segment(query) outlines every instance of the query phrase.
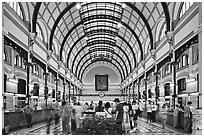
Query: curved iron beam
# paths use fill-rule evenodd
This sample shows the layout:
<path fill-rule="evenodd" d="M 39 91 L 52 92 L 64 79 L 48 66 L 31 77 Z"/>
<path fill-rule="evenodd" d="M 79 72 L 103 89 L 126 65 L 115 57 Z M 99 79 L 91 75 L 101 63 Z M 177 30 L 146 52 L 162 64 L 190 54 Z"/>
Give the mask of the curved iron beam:
<path fill-rule="evenodd" d="M 111 45 L 111 46 L 115 46 L 121 50 L 126 57 L 128 61 L 130 69 L 130 73 L 131 71 L 132 67 L 131 69 L 131 63 L 129 58 L 128 57 L 128 56 L 123 49 L 119 46 L 115 45 Z M 84 46 L 78 51 L 73 60 L 72 67 L 75 62 L 77 57 L 81 51 L 85 49 L 85 48 L 90 46 L 91 45 L 86 45 Z M 95 44 L 97 44 L 96 42 Z M 110 44 L 109 43 L 109 45 L 110 45 Z"/>
<path fill-rule="evenodd" d="M 72 32 L 74 30 L 80 25 L 82 25 L 83 22 L 81 21 L 79 22 L 68 32 L 66 36 L 65 36 L 60 49 L 60 61 L 62 58 L 62 51 L 67 38 L 68 38 L 68 37 Z M 122 24 L 132 32 L 130 33 L 134 33 L 133 34 L 137 40 L 138 43 L 140 48 L 141 54 L 141 59 L 143 59 L 143 53 L 142 46 L 141 42 L 140 42 L 138 37 L 134 31 L 135 30 L 131 30 L 133 29 L 131 28 L 125 23 L 121 21 Z M 124 43 L 128 43 L 127 45 L 130 47 L 131 51 L 133 54 L 134 55 L 134 52 L 132 48 L 129 44 L 124 38 L 121 40 L 125 41 L 124 40 L 127 42 Z M 135 63 L 134 68 L 136 67 L 136 58 L 137 57 L 133 56 L 134 58 Z M 66 64 L 68 65 L 68 63 Z M 68 67 L 70 66 L 66 66 Z"/>
<path fill-rule="evenodd" d="M 50 35 L 50 39 L 49 44 L 50 50 L 52 50 L 52 42 L 54 34 L 55 31 L 58 24 L 67 11 L 68 11 L 78 3 L 74 2 L 72 3 L 65 8 L 60 14 L 57 18 L 52 28 Z"/>
<path fill-rule="evenodd" d="M 37 2 L 35 5 L 35 7 L 32 18 L 32 32 L 35 33 L 36 31 L 37 18 L 41 4 L 43 3 L 41 2 Z"/>
<path fill-rule="evenodd" d="M 84 6 L 93 4 L 98 3 L 105 3 L 103 2 L 91 2 L 89 3 L 85 3 Z M 120 4 L 111 2 L 105 2 L 113 5 L 122 6 Z"/>
<path fill-rule="evenodd" d="M 170 31 L 170 16 L 168 7 L 166 2 L 161 2 L 161 4 L 163 8 L 165 16 L 167 26 L 166 24 L 166 30 L 167 32 Z"/>
<path fill-rule="evenodd" d="M 153 37 L 151 29 L 149 24 L 145 17 L 139 9 L 129 2 L 125 2 L 125 4 L 129 6 L 131 8 L 137 13 L 138 13 L 138 14 L 142 19 L 145 24 L 145 25 L 147 28 L 149 34 L 151 46 L 151 49 L 153 49 Z"/>
<path fill-rule="evenodd" d="M 83 71 L 82 71 L 82 68 L 83 66 L 81 67 L 81 69 L 79 70 L 80 73 L 78 75 L 77 77 L 78 77 L 78 80 L 80 78 L 81 81 L 82 81 L 82 76 L 84 72 L 87 69 L 87 67 L 94 63 L 94 62 L 98 62 L 98 61 L 106 61 L 110 63 L 113 65 L 117 68 L 121 76 L 121 82 L 126 77 L 124 76 L 124 78 L 122 77 L 122 74 L 119 68 L 118 68 L 118 66 L 116 66 L 115 64 L 108 60 L 95 60 L 92 62 L 91 63 L 87 64 L 87 66 L 83 69 Z M 86 62 L 91 59 L 86 60 Z M 123 73 L 125 72 L 122 69 Z M 115 60 L 116 62 L 117 60 Z M 81 71 L 83 72 L 81 73 Z M 122 66 L 119 66 L 122 67 Z M 81 76 L 81 79 L 80 76 Z M 80 74 L 81 73 L 81 75 Z M 84 64 L 83 64 L 84 65 Z M 119 64 L 120 65 L 120 64 Z"/>
<path fill-rule="evenodd" d="M 78 68 L 82 60 L 88 55 L 89 55 L 89 51 L 88 53 L 84 54 L 84 56 L 80 58 L 80 59 L 77 63 L 77 64 L 75 71 L 76 76 L 77 74 Z M 125 67 L 126 71 L 126 76 L 128 76 L 128 70 L 126 65 L 124 61 L 121 56 L 120 56 L 116 53 L 112 53 L 115 54 L 119 59 L 120 57 L 120 59 L 123 63 Z M 72 66 L 72 73 L 73 71 L 74 63 Z M 124 67 L 120 68 L 123 69 L 123 68 Z M 120 63 L 119 65 L 121 65 Z M 92 53 L 93 53 L 93 52 L 92 51 Z M 83 66 L 83 65 L 82 64 L 82 66 Z M 125 78 L 125 75 L 124 76 Z"/>
<path fill-rule="evenodd" d="M 135 54 L 131 46 L 130 45 L 122 36 L 118 35 L 118 37 L 124 41 L 131 51 L 132 54 L 134 59 L 134 69 L 136 66 L 136 59 Z M 69 58 L 72 51 L 75 46 L 75 44 L 76 46 L 79 41 L 77 40 L 73 45 L 69 51 L 67 58 L 67 66 L 69 69 Z M 123 51 L 125 50 L 121 50 L 123 49 L 119 46 L 117 46 L 124 54 L 127 54 Z M 81 51 L 81 49 L 76 55 L 74 60 L 75 62 L 76 58 Z M 80 40 L 84 38 L 85 36 L 86 35 L 82 36 L 83 37 L 79 38 Z M 130 61 L 127 55 L 126 56 L 128 60 L 129 63 Z M 82 47 L 83 49 L 86 47 Z"/>
<path fill-rule="evenodd" d="M 100 10 L 98 11 L 105 10 L 112 12 L 115 12 L 119 14 L 123 13 L 121 11 L 121 13 L 118 11 L 110 9 L 98 8 L 97 9 L 93 9 L 85 11 L 86 12 L 81 12 L 81 14 L 84 14 L 88 12 L 96 11 Z"/>

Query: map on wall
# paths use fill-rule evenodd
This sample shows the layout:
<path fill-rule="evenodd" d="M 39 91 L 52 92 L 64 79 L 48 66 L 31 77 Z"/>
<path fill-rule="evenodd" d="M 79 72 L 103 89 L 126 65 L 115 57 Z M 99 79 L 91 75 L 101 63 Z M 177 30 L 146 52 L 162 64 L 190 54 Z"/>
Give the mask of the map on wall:
<path fill-rule="evenodd" d="M 108 75 L 95 75 L 95 91 L 108 91 Z"/>

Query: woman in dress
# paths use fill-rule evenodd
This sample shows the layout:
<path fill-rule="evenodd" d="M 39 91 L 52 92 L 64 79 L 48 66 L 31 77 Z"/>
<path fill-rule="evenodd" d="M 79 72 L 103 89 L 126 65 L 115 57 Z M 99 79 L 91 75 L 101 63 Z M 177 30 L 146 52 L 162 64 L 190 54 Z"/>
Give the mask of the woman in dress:
<path fill-rule="evenodd" d="M 129 107 L 127 103 L 128 102 L 124 102 L 123 109 L 123 126 L 126 133 L 131 130 L 130 123 L 129 111 Z"/>

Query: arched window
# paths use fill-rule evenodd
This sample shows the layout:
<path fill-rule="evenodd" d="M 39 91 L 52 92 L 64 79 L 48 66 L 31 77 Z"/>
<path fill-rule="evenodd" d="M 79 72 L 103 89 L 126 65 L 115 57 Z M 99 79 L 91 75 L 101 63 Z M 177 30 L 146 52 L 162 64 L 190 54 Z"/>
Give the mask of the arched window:
<path fill-rule="evenodd" d="M 44 39 L 43 35 L 42 30 L 37 22 L 36 27 L 37 36 L 43 41 L 44 41 Z"/>
<path fill-rule="evenodd" d="M 170 74 L 171 72 L 171 64 L 169 63 L 167 63 L 164 68 L 164 75 Z"/>
<path fill-rule="evenodd" d="M 8 59 L 5 49 L 3 55 L 4 61 L 8 61 Z"/>
<path fill-rule="evenodd" d="M 14 64 L 15 66 L 19 66 L 19 55 L 16 55 L 14 59 Z"/>
<path fill-rule="evenodd" d="M 23 13 L 20 6 L 18 2 L 7 2 L 7 3 L 17 14 L 20 18 L 24 20 Z"/>
<path fill-rule="evenodd" d="M 25 59 L 18 54 L 18 56 L 17 54 L 15 58 L 14 59 L 14 65 L 21 68 L 26 69 L 25 61 L 26 63 Z"/>
<path fill-rule="evenodd" d="M 32 73 L 39 76 L 39 66 L 37 64 L 33 64 Z"/>
<path fill-rule="evenodd" d="M 184 78 L 180 79 L 178 81 L 178 94 L 180 94 L 182 90 L 183 91 L 186 90 L 186 79 Z"/>
<path fill-rule="evenodd" d="M 188 55 L 186 54 L 185 53 L 182 57 L 182 67 L 187 66 L 189 63 Z"/>
<path fill-rule="evenodd" d="M 165 91 L 165 96 L 169 96 L 171 92 L 170 87 L 170 83 L 166 83 L 164 86 L 166 87 L 164 87 Z"/>
<path fill-rule="evenodd" d="M 180 57 L 177 62 L 178 62 L 178 66 L 177 64 L 179 70 L 181 67 L 181 62 Z"/>
<path fill-rule="evenodd" d="M 160 33 L 159 40 L 160 40 L 164 37 L 166 29 L 166 23 L 165 23 L 162 28 Z"/>
<path fill-rule="evenodd" d="M 39 84 L 35 83 L 34 82 L 33 93 L 34 96 L 39 96 Z"/>
<path fill-rule="evenodd" d="M 199 59 L 199 50 L 198 45 L 196 45 L 192 47 L 192 50 L 193 54 L 192 52 L 193 58 L 193 63 L 197 62 Z"/>
<path fill-rule="evenodd" d="M 193 4 L 195 2 L 184 2 L 182 6 L 181 12 L 180 13 L 180 17 L 179 15 L 180 19 L 185 13 Z"/>
<path fill-rule="evenodd" d="M 25 96 L 26 92 L 26 81 L 23 79 L 18 79 L 18 94 L 24 94 Z"/>

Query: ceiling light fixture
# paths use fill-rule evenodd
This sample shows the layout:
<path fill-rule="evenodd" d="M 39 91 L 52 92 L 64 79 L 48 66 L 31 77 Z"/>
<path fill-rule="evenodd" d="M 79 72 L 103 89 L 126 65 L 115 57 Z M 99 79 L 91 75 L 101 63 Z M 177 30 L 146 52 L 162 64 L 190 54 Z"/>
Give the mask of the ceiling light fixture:
<path fill-rule="evenodd" d="M 85 40 L 88 40 L 88 37 L 84 37 Z"/>
<path fill-rule="evenodd" d="M 122 8 L 125 8 L 126 6 L 127 5 L 123 3 L 122 6 Z"/>
<path fill-rule="evenodd" d="M 115 38 L 115 40 L 118 40 L 119 39 L 117 35 Z"/>
<path fill-rule="evenodd" d="M 78 2 L 76 5 L 77 10 L 78 9 L 82 8 L 81 7 L 81 6 Z"/>
<path fill-rule="evenodd" d="M 118 23 L 117 26 L 119 28 L 121 28 L 122 24 L 120 23 Z"/>

